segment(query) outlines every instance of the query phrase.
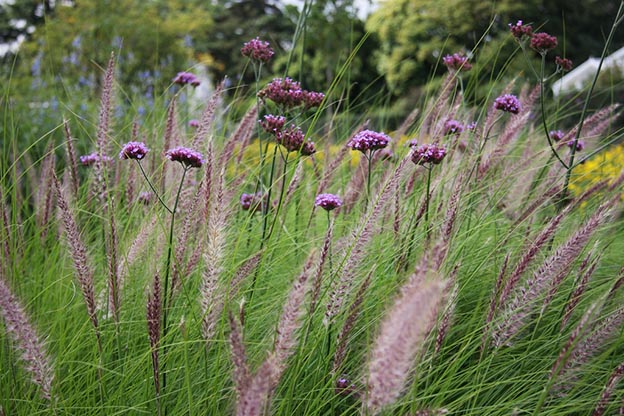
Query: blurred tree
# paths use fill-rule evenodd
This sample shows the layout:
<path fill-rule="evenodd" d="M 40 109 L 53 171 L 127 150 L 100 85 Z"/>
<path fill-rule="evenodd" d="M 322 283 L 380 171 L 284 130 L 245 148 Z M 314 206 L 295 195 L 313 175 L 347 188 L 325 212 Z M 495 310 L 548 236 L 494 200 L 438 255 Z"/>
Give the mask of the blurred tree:
<path fill-rule="evenodd" d="M 0 43 L 4 44 L 13 42 L 22 37 L 26 37 L 33 32 L 35 27 L 44 23 L 44 19 L 52 13 L 56 2 L 53 0 L 20 0 L 18 1 L 6 1 L 0 2 Z"/>
<path fill-rule="evenodd" d="M 262 0 L 218 0 L 213 2 L 211 12 L 214 25 L 208 28 L 197 41 L 195 45 L 198 60 L 207 65 L 215 80 L 221 79 L 227 75 L 231 78 L 237 78 L 242 72 L 248 60 L 241 55 L 240 50 L 244 43 L 256 37 L 270 42 L 272 48 L 276 51 L 287 49 L 290 45 L 295 26 L 291 20 L 285 18 L 282 5 L 278 1 Z M 244 82 L 253 82 L 253 71 L 247 71 Z"/>
<path fill-rule="evenodd" d="M 381 46 L 377 54 L 377 67 L 393 90 L 399 92 L 408 86 L 423 85 L 443 55 L 462 50 L 468 52 L 481 42 L 475 54 L 485 54 L 489 58 L 497 55 L 508 56 L 515 46 L 510 40 L 507 24 L 519 20 L 533 24 L 533 28 L 558 36 L 560 45 L 553 54 L 564 55 L 579 64 L 590 55 L 599 55 L 605 38 L 619 4 L 619 0 L 589 0 L 581 2 L 571 2 L 563 0 L 529 0 L 521 2 L 510 0 L 485 2 L 481 0 L 386 0 L 368 20 L 367 29 L 379 36 Z M 487 69 L 490 74 L 498 72 L 505 62 L 501 61 Z M 624 37 L 615 46 L 624 44 Z"/>
<path fill-rule="evenodd" d="M 48 16 L 44 26 L 35 32 L 32 40 L 20 47 L 20 57 L 23 62 L 17 75 L 31 75 L 36 78 L 53 78 L 64 83 L 64 90 L 71 92 L 76 85 L 97 87 L 103 70 L 112 50 L 117 54 L 119 81 L 124 86 L 152 85 L 162 79 L 162 85 L 168 85 L 176 72 L 188 68 L 191 56 L 190 40 L 206 30 L 212 23 L 208 11 L 199 6 L 200 1 L 170 0 L 158 0 L 146 2 L 142 0 L 82 0 L 71 3 L 58 3 L 53 16 Z"/>

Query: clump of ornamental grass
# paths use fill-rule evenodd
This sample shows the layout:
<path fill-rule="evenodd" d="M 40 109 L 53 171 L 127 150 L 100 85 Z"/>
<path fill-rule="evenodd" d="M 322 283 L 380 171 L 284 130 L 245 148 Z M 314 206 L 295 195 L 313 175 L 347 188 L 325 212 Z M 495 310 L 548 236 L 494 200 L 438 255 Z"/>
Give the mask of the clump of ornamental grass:
<path fill-rule="evenodd" d="M 621 194 L 624 178 L 616 164 L 618 147 L 602 153 L 601 146 L 614 138 L 615 107 L 584 114 L 573 127 L 559 126 L 548 110 L 547 75 L 523 86 L 522 80 L 495 86 L 482 104 L 465 101 L 473 84 L 464 79 L 482 66 L 478 54 L 451 53 L 441 58 L 448 71 L 437 94 L 406 116 L 395 132 L 372 108 L 346 107 L 346 117 L 326 113 L 328 104 L 341 102 L 343 94 L 333 83 L 322 93 L 308 90 L 302 81 L 268 74 L 276 52 L 267 41 L 256 38 L 241 46 L 257 81 L 239 113 L 226 95 L 224 82 L 218 85 L 201 112 L 185 108 L 182 96 L 204 81 L 191 73 L 179 72 L 149 118 L 126 125 L 112 113 L 114 58 L 105 70 L 94 153 L 76 156 L 90 149 L 77 118 L 62 120 L 64 161 L 56 158 L 53 142 L 42 157 L 26 152 L 2 178 L 0 201 L 2 210 L 0 368 L 0 409 L 18 414 L 42 411 L 21 377 L 33 381 L 54 411 L 70 413 L 110 411 L 153 414 L 322 415 L 363 414 L 607 414 L 620 408 L 622 367 L 617 340 L 624 324 L 622 284 Z M 550 60 L 561 46 L 555 37 L 520 21 L 510 25 L 510 34 L 526 52 Z M 558 55 L 553 62 L 561 72 L 571 65 Z M 594 171 L 603 167 L 608 176 L 593 179 Z M 591 172 L 572 155 L 581 154 Z M 611 132 L 604 143 L 597 142 L 603 132 Z"/>

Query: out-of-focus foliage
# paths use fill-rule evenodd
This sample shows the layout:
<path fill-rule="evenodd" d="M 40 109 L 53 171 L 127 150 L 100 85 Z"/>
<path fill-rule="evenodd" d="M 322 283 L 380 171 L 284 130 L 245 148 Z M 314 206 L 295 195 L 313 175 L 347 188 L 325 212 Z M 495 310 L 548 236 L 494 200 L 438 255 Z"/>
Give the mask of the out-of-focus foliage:
<path fill-rule="evenodd" d="M 15 41 L 21 37 L 27 37 L 34 29 L 34 27 L 44 23 L 46 16 L 50 16 L 54 10 L 55 0 L 19 0 L 17 1 L 8 1 L 0 2 L 0 44 L 9 43 Z"/>
<path fill-rule="evenodd" d="M 461 51 L 469 52 L 479 44 L 479 56 L 474 56 L 475 61 L 484 55 L 488 61 L 497 55 L 508 56 L 509 48 L 515 47 L 508 33 L 508 23 L 520 20 L 533 25 L 535 31 L 545 31 L 558 37 L 559 45 L 552 55 L 564 55 L 579 64 L 589 56 L 599 55 L 619 4 L 616 0 L 594 0 L 574 2 L 544 0 L 483 2 L 478 0 L 385 0 L 367 22 L 367 29 L 376 34 L 380 40 L 380 47 L 377 53 L 377 66 L 379 71 L 384 74 L 388 83 L 395 91 L 400 92 L 409 86 L 422 85 L 445 54 Z M 497 62 L 485 69 L 490 73 L 496 73 L 509 62 Z M 613 44 L 614 49 L 624 44 L 623 38 Z"/>

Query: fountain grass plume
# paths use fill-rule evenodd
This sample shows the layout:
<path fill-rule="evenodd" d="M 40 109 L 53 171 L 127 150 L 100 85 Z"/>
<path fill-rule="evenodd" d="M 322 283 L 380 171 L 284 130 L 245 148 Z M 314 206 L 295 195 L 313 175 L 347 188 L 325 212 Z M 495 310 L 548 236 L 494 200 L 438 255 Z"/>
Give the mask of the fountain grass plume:
<path fill-rule="evenodd" d="M 100 335 L 94 293 L 94 287 L 93 278 L 94 272 L 87 255 L 87 248 L 81 238 L 73 213 L 68 204 L 62 192 L 58 178 L 54 175 L 54 184 L 57 196 L 57 202 L 60 212 L 66 236 L 74 266 L 75 272 L 85 303 L 90 320 L 94 328 L 98 344 L 100 344 Z"/>
<path fill-rule="evenodd" d="M 25 369 L 30 375 L 34 384 L 39 386 L 42 397 L 48 401 L 52 401 L 52 386 L 54 379 L 54 366 L 52 361 L 48 354 L 46 347 L 33 327 L 20 301 L 13 295 L 6 282 L 0 269 L 0 315 L 3 319 L 5 328 L 9 336 L 14 342 L 13 346 L 20 352 L 20 358 L 23 363 Z"/>
<path fill-rule="evenodd" d="M 382 321 L 369 358 L 367 374 L 367 390 L 364 400 L 364 407 L 369 415 L 377 415 L 384 408 L 395 402 L 401 394 L 406 384 L 417 353 L 422 347 L 429 330 L 435 323 L 437 310 L 443 295 L 444 284 L 437 276 L 430 281 L 422 281 L 418 284 L 406 287 L 392 305 Z"/>
<path fill-rule="evenodd" d="M 159 416 L 161 413 L 161 400 L 159 356 L 159 352 L 161 328 L 160 325 L 162 317 L 162 305 L 160 279 L 159 273 L 155 273 L 153 278 L 152 285 L 151 294 L 148 295 L 146 316 L 151 355 L 154 387 L 156 396 L 157 410 Z"/>
<path fill-rule="evenodd" d="M 96 197 L 105 210 L 108 191 L 107 182 L 107 169 L 104 161 L 109 151 L 110 127 L 110 121 L 113 91 L 115 57 L 112 51 L 104 77 L 102 89 L 99 119 L 96 136 L 96 152 L 98 157 L 95 161 L 94 165 Z"/>
<path fill-rule="evenodd" d="M 218 84 L 208 102 L 200 119 L 199 124 L 192 142 L 192 148 L 201 150 L 204 149 L 206 140 L 208 137 L 216 116 L 216 111 L 220 104 L 225 88 L 225 79 Z"/>

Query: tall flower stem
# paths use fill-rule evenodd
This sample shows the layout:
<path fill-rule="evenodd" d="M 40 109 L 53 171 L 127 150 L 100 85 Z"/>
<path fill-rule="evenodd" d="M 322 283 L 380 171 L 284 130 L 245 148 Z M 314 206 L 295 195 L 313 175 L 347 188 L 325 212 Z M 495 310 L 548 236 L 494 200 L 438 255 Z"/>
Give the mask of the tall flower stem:
<path fill-rule="evenodd" d="M 569 169 L 569 167 L 562 159 L 555 148 L 554 149 L 553 141 L 550 135 L 546 120 L 544 97 L 545 71 L 545 63 L 546 53 L 542 53 L 539 83 L 540 83 L 540 102 L 542 119 L 542 123 L 547 140 L 551 150 L 553 156 L 557 158 L 557 159 L 565 169 Z"/>
<path fill-rule="evenodd" d="M 431 165 L 426 169 L 428 169 L 427 180 L 426 189 L 426 193 L 425 198 L 426 196 L 425 209 L 425 219 L 427 230 L 428 233 L 429 221 L 429 214 L 430 192 L 431 175 L 432 171 L 432 165 Z"/>
<path fill-rule="evenodd" d="M 286 153 L 286 155 L 283 159 L 284 164 L 283 168 L 281 186 L 280 190 L 280 194 L 278 202 L 276 209 L 275 215 L 268 233 L 267 240 L 272 234 L 279 215 L 281 210 L 285 189 L 287 173 L 287 169 L 288 163 L 289 153 Z"/>
<path fill-rule="evenodd" d="M 165 369 L 166 359 L 166 339 L 168 332 L 168 313 L 170 296 L 169 289 L 169 283 L 171 264 L 173 249 L 173 236 L 174 232 L 175 216 L 186 174 L 189 168 L 190 167 L 184 166 L 183 174 L 178 188 L 173 208 L 170 212 L 171 214 L 170 225 L 168 239 L 168 247 L 165 270 L 164 282 L 163 305 L 163 362 L 162 366 L 163 382 L 162 389 L 165 390 L 166 384 L 166 373 Z"/>
<path fill-rule="evenodd" d="M 365 205 L 368 205 L 368 202 L 371 198 L 371 189 L 372 167 L 372 163 L 374 152 L 374 150 L 371 150 L 367 156 L 364 152 L 365 157 L 367 157 L 368 164 L 367 177 L 367 191 L 366 196 Z"/>
<path fill-rule="evenodd" d="M 150 187 L 152 191 L 156 196 L 163 207 L 171 214 L 173 214 L 172 210 L 168 207 L 154 187 L 143 168 L 140 162 L 140 160 L 137 160 L 137 163 L 141 171 L 144 178 Z"/>

